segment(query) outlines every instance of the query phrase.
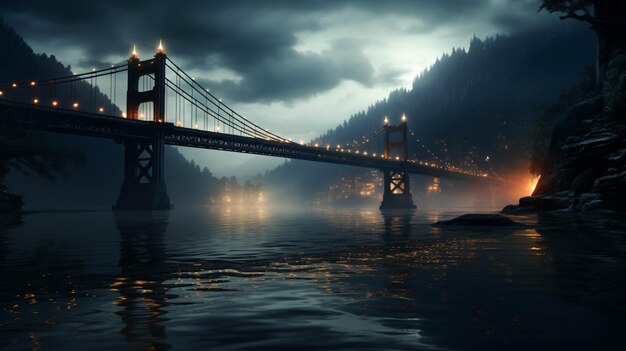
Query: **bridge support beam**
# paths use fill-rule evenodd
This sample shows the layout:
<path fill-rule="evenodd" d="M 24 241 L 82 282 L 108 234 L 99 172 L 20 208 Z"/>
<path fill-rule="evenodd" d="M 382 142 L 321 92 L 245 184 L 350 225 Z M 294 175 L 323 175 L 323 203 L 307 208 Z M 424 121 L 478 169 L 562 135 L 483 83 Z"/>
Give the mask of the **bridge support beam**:
<path fill-rule="evenodd" d="M 125 141 L 124 146 L 125 151 L 124 158 L 124 179 L 117 202 L 113 207 L 114 210 L 170 210 L 171 206 L 165 182 L 163 178 L 164 172 L 164 140 L 158 128 L 152 141 Z"/>
<path fill-rule="evenodd" d="M 146 102 L 152 102 L 154 106 L 153 125 L 153 136 L 151 140 L 124 140 L 124 179 L 117 202 L 113 207 L 114 210 L 170 210 L 171 206 L 164 178 L 164 136 L 163 129 L 165 118 L 165 79 L 166 57 L 165 52 L 159 51 L 152 60 L 141 61 L 134 53 L 128 61 L 127 119 L 139 119 L 139 105 Z M 154 78 L 154 89 L 142 92 L 138 91 L 140 77 L 150 75 Z"/>
<path fill-rule="evenodd" d="M 404 209 L 415 209 L 416 207 L 413 201 L 410 189 L 410 181 L 409 174 L 403 171 L 393 170 L 383 170 L 384 176 L 384 185 L 383 199 L 380 208 L 381 210 Z"/>
<path fill-rule="evenodd" d="M 384 189 L 382 202 L 380 206 L 380 210 L 411 210 L 417 208 L 414 204 L 410 190 L 410 178 L 408 173 L 403 169 L 382 169 L 384 176 L 383 185 Z M 408 141 L 407 132 L 408 132 L 406 116 L 402 115 L 402 124 L 398 125 L 389 125 L 387 117 L 385 117 L 384 126 L 384 157 L 388 159 L 394 157 L 393 152 L 398 149 L 402 154 L 395 156 L 405 162 L 408 158 Z M 397 141 L 391 140 L 394 134 L 400 134 L 401 138 Z"/>

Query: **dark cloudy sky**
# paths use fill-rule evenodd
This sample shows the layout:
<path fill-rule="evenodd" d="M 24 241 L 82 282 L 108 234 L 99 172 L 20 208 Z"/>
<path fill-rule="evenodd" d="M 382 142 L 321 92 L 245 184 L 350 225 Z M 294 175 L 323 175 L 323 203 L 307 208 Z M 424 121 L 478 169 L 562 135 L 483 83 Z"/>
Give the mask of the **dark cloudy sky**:
<path fill-rule="evenodd" d="M 387 96 L 389 91 L 401 87 L 410 87 L 415 75 L 433 63 L 437 57 L 455 47 L 465 47 L 474 34 L 480 38 L 498 33 L 508 34 L 555 25 L 557 16 L 537 12 L 539 0 L 338 0 L 316 1 L 293 0 L 189 1 L 134 1 L 126 0 L 104 1 L 38 1 L 2 1 L 0 15 L 22 35 L 35 51 L 52 54 L 79 73 L 126 59 L 134 43 L 138 46 L 140 55 L 152 55 L 159 39 L 163 40 L 170 57 L 248 118 L 281 135 L 308 140 L 335 126 L 354 113 Z M 203 150 L 185 152 L 207 166 L 219 159 L 232 167 L 249 160 L 246 156 L 227 158 Z M 222 172 L 229 174 L 229 166 Z"/>

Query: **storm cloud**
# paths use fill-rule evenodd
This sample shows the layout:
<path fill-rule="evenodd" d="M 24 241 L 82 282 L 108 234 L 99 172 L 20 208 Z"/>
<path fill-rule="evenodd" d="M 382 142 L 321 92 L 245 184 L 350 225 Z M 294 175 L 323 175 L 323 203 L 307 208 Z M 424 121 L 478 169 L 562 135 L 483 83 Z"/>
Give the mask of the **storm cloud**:
<path fill-rule="evenodd" d="M 375 1 L 371 0 L 327 1 L 248 0 L 232 1 L 91 1 L 4 1 L 1 16 L 28 39 L 52 50 L 77 50 L 75 66 L 99 66 L 124 59 L 123 54 L 135 43 L 154 43 L 164 38 L 168 49 L 186 68 L 203 72 L 222 72 L 216 76 L 203 75 L 205 84 L 231 101 L 248 102 L 292 102 L 309 98 L 330 90 L 348 80 L 367 87 L 398 83 L 402 70 L 396 67 L 376 65 L 366 53 L 367 48 L 378 44 L 374 41 L 367 41 L 371 23 L 385 20 L 389 28 L 424 33 L 453 28 L 474 18 L 511 31 L 523 26 L 524 19 L 518 15 L 520 7 L 536 9 L 538 1 L 443 0 Z M 318 50 L 307 49 L 306 35 L 340 27 L 350 22 L 353 32 L 339 32 Z M 140 46 L 140 54 L 153 49 Z M 536 11 L 525 11 L 527 18 Z"/>

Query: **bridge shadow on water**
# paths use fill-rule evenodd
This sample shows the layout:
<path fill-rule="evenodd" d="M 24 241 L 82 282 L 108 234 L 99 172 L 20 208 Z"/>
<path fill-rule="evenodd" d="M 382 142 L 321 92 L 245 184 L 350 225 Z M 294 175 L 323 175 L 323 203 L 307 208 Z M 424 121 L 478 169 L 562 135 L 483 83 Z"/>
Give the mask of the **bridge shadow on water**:
<path fill-rule="evenodd" d="M 166 210 L 161 212 L 115 212 L 115 221 L 120 237 L 120 256 L 119 261 L 120 273 L 111 284 L 111 290 L 117 291 L 119 295 L 114 303 L 121 309 L 114 313 L 122 319 L 123 325 L 121 332 L 129 342 L 138 342 L 148 344 L 150 349 L 159 350 L 168 350 L 171 346 L 164 342 L 166 338 L 166 331 L 163 323 L 168 321 L 165 310 L 168 305 L 168 298 L 176 298 L 176 295 L 168 295 L 169 288 L 164 282 L 169 278 L 169 268 L 166 262 L 167 256 L 163 238 L 168 228 L 169 214 Z"/>

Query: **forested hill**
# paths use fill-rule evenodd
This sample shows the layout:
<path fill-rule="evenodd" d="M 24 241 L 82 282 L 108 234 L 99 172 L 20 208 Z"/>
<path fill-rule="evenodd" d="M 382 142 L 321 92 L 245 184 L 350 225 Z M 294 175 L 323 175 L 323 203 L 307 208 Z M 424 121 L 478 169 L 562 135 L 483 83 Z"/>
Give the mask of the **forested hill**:
<path fill-rule="evenodd" d="M 472 37 L 467 48 L 456 48 L 440 57 L 434 64 L 416 77 L 411 89 L 401 89 L 391 92 L 387 98 L 352 116 L 348 120 L 321 136 L 316 142 L 334 145 L 360 139 L 381 127 L 384 116 L 389 116 L 392 123 L 398 123 L 403 112 L 407 114 L 409 126 L 419 139 L 439 158 L 473 167 L 489 156 L 493 167 L 500 172 L 527 167 L 529 147 L 533 132 L 537 111 L 557 98 L 563 89 L 577 82 L 594 62 L 595 40 L 591 31 L 580 25 L 563 25 L 551 31 L 529 32 L 513 36 L 501 36 L 483 39 Z M 327 184 L 317 184 L 311 179 L 336 179 L 337 175 L 356 171 L 340 167 L 324 167 L 293 160 L 266 174 L 266 182 L 297 191 L 317 191 L 326 188 Z M 431 155 L 411 138 L 410 148 L 417 158 L 430 159 Z M 361 148 L 380 153 L 382 142 L 377 140 L 374 145 Z"/>
<path fill-rule="evenodd" d="M 26 209 L 66 209 L 89 208 L 109 208 L 116 200 L 122 180 L 123 166 L 123 151 L 121 145 L 110 140 L 75 136 L 32 132 L 36 139 L 43 138 L 52 146 L 71 151 L 78 151 L 83 154 L 86 162 L 84 166 L 70 170 L 68 178 L 59 177 L 55 180 L 44 179 L 34 174 L 25 175 L 14 170 L 6 176 L 5 183 L 10 191 L 24 196 Z M 52 55 L 36 54 L 13 29 L 0 20 L 0 82 L 25 81 L 72 75 L 71 68 L 62 64 Z M 192 162 L 187 161 L 175 148 L 166 147 L 166 180 L 171 200 L 175 205 L 196 204 L 206 204 L 211 196 L 219 193 L 225 180 L 218 180 L 206 169 L 202 170 Z M 85 83 L 77 85 L 77 96 L 84 97 L 83 102 L 91 95 L 91 86 Z M 109 101 L 105 95 L 99 94 L 98 100 L 108 107 Z"/>

